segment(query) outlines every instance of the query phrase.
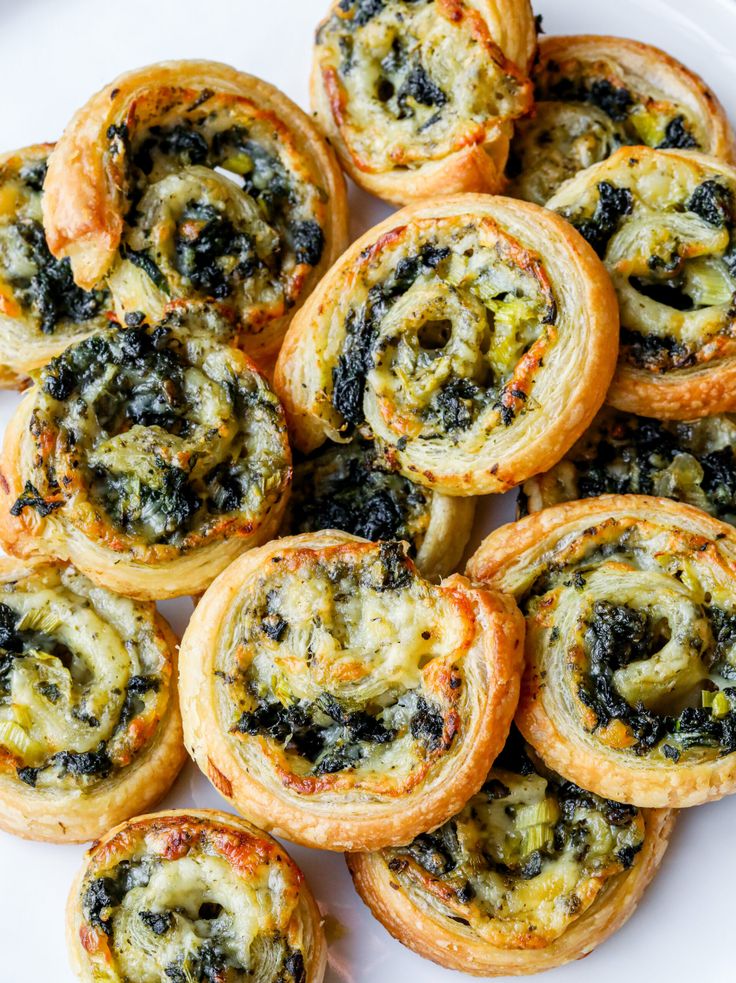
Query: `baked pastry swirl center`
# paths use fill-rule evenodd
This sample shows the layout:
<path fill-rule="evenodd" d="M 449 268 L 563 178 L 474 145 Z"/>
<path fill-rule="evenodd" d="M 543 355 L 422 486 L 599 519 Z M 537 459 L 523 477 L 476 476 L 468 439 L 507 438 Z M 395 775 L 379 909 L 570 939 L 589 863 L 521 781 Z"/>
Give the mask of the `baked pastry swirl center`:
<path fill-rule="evenodd" d="M 350 544 L 313 554 L 304 549 L 276 555 L 247 598 L 230 616 L 228 635 L 214 671 L 218 679 L 220 715 L 234 742 L 257 743 L 264 758 L 286 786 L 305 794 L 336 788 L 353 788 L 389 796 L 405 794 L 421 781 L 433 762 L 451 748 L 460 725 L 458 709 L 463 690 L 462 656 L 472 637 L 472 630 L 443 591 L 418 578 L 405 560 L 401 544 L 388 542 L 379 546 Z"/>
<path fill-rule="evenodd" d="M 445 157 L 467 146 L 484 142 L 501 122 L 527 111 L 532 87 L 517 66 L 507 59 L 494 40 L 482 14 L 461 0 L 390 0 L 385 4 L 367 0 L 342 0 L 317 32 L 316 63 L 337 125 L 356 166 L 363 171 L 382 173 L 397 166 L 410 167 Z"/>
<path fill-rule="evenodd" d="M 171 666 L 158 641 L 149 610 L 110 592 L 95 589 L 87 579 L 70 568 L 58 571 L 48 567 L 0 590 L 0 767 L 33 788 L 40 790 L 92 790 L 95 785 L 132 762 L 153 736 L 171 701 Z"/>
<path fill-rule="evenodd" d="M 736 349 L 734 330 L 736 283 L 736 256 L 733 245 L 736 225 L 736 172 L 726 164 L 693 152 L 660 151 L 639 147 L 619 150 L 607 160 L 569 180 L 548 203 L 580 231 L 604 260 L 618 295 L 621 326 L 620 365 L 607 401 L 618 408 L 665 418 L 685 419 L 730 410 L 733 403 L 731 377 Z"/>
<path fill-rule="evenodd" d="M 302 924 L 302 875 L 275 842 L 231 817 L 181 814 L 135 821 L 119 831 L 96 852 L 80 884 L 77 904 L 81 904 L 79 936 L 85 961 L 95 974 L 84 978 L 118 981 L 133 979 L 138 983 L 209 981 L 306 983 L 312 931 Z"/>
<path fill-rule="evenodd" d="M 92 337 L 70 348 L 46 367 L 32 409 L 28 432 L 42 463 L 26 476 L 25 489 L 10 509 L 13 517 L 35 512 L 40 518 L 60 514 L 88 538 L 104 543 L 109 549 L 159 561 L 174 558 L 225 534 L 252 534 L 282 496 L 291 471 L 280 404 L 260 375 L 233 350 L 213 343 L 207 325 L 201 330 L 202 313 L 190 316 L 176 311 L 155 328 L 130 315 L 128 327 Z"/>
<path fill-rule="evenodd" d="M 532 761 L 517 734 L 513 733 L 482 788 L 454 818 L 431 833 L 419 835 L 408 846 L 382 851 L 382 859 L 408 897 L 435 914 L 459 922 L 488 944 L 506 949 L 538 949 L 550 944 L 586 913 L 612 880 L 630 868 L 646 837 L 643 816 L 636 808 L 594 796 Z"/>

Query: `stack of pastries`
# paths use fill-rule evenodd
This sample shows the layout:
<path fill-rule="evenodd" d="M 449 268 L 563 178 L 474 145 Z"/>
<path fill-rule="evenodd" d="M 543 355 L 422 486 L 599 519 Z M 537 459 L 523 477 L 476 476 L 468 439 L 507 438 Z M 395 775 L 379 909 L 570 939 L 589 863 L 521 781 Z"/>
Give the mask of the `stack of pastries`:
<path fill-rule="evenodd" d="M 628 919 L 662 860 L 676 811 L 736 791 L 736 142 L 719 101 L 698 77 L 659 49 L 613 36 L 544 37 L 527 0 L 337 0 L 316 32 L 309 117 L 270 84 L 213 61 L 173 61 L 126 73 L 89 99 L 58 140 L 0 157 L 0 382 L 26 390 L 5 435 L 0 480 L 0 828 L 50 842 L 95 840 L 68 898 L 68 945 L 82 981 L 320 983 L 327 959 L 321 916 L 302 874 L 271 833 L 308 847 L 344 851 L 358 894 L 395 938 L 439 964 L 480 976 L 531 974 L 586 955 Z M 190 809 L 146 814 L 171 786 L 188 753 L 236 813 Z M 404 207 L 349 246 L 344 171 L 362 188 Z M 459 573 L 479 497 L 518 489 L 518 520 L 490 533 Z M 154 603 L 185 594 L 196 604 L 180 643 Z"/>

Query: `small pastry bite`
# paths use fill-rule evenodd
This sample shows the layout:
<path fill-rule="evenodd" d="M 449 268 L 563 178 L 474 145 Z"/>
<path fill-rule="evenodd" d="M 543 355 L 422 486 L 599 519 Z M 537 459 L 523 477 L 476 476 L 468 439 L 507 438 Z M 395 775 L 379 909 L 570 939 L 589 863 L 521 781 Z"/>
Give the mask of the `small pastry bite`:
<path fill-rule="evenodd" d="M 402 203 L 439 194 L 466 191 L 497 192 L 502 184 L 513 120 L 528 112 L 532 104 L 532 85 L 527 76 L 536 47 L 536 30 L 529 0 L 498 0 L 478 2 L 454 0 L 336 0 L 317 31 L 311 81 L 311 103 L 317 117 L 346 170 L 358 185 L 391 202 Z"/>
<path fill-rule="evenodd" d="M 243 352 L 219 341 L 218 332 L 228 327 L 214 310 L 173 308 L 159 325 L 148 325 L 140 315 L 129 315 L 125 326 L 117 325 L 70 347 L 41 371 L 39 384 L 26 395 L 6 431 L 0 478 L 0 540 L 13 555 L 57 557 L 71 561 L 96 583 L 136 598 L 157 599 L 199 592 L 240 552 L 271 537 L 279 527 L 291 478 L 290 453 L 282 407 L 253 362 Z"/>
<path fill-rule="evenodd" d="M 519 492 L 518 509 L 522 515 L 562 502 L 609 493 L 654 494 L 688 503 L 732 525 L 736 525 L 736 418 L 731 414 L 686 421 L 660 421 L 604 408 L 589 429 L 564 458 L 549 471 L 528 480 Z"/>
<path fill-rule="evenodd" d="M 105 312 L 110 303 L 108 291 L 102 289 L 82 289 L 74 283 L 69 260 L 56 260 L 49 251 L 42 224 L 41 201 L 48 157 L 53 148 L 53 144 L 40 144 L 0 155 L 0 388 L 22 386 L 31 373 L 59 354 L 70 343 L 106 326 Z"/>
<path fill-rule="evenodd" d="M 375 443 L 357 436 L 348 443 L 326 442 L 312 454 L 295 462 L 293 481 L 283 529 L 286 533 L 303 533 L 329 529 L 338 529 L 371 540 L 402 540 L 408 543 L 410 555 L 423 575 L 431 579 L 449 575 L 458 564 L 470 534 L 475 510 L 475 499 L 450 497 L 414 483 L 394 469 Z"/>
<path fill-rule="evenodd" d="M 43 202 L 44 222 L 52 254 L 70 258 L 75 281 L 86 288 L 106 280 L 119 317 L 138 310 L 157 320 L 171 301 L 214 301 L 235 315 L 235 341 L 249 354 L 266 360 L 276 354 L 291 316 L 346 245 L 347 215 L 344 182 L 335 158 L 312 121 L 278 89 L 257 78 L 211 61 L 169 61 L 123 74 L 88 101 L 74 116 L 50 159 Z"/>
<path fill-rule="evenodd" d="M 327 960 L 320 913 L 302 873 L 277 841 L 240 818 L 213 810 L 179 810 L 141 816 L 115 828 L 90 847 L 67 901 L 67 943 L 73 971 L 83 983 L 129 983 L 216 981 L 243 983 L 322 983 Z"/>
<path fill-rule="evenodd" d="M 642 495 L 606 495 L 553 506 L 493 531 L 467 564 L 472 579 L 515 596 L 526 618 L 526 664 L 516 721 L 524 736 L 548 766 L 587 790 L 643 807 L 686 807 L 714 800 L 736 789 L 736 582 L 736 530 L 690 505 Z"/>
<path fill-rule="evenodd" d="M 0 558 L 0 828 L 25 838 L 61 842 L 89 840 L 100 835 L 112 825 L 154 804 L 171 786 L 185 759 L 179 710 L 173 678 L 178 640 L 152 603 L 137 602 L 96 586 L 73 568 L 59 563 L 27 566 L 8 558 Z"/>
<path fill-rule="evenodd" d="M 238 559 L 213 583 L 197 606 L 182 641 L 180 683 L 188 750 L 215 787 L 249 819 L 298 843 L 332 850 L 369 849 L 404 842 L 426 828 L 447 820 L 483 782 L 489 762 L 502 747 L 517 703 L 524 623 L 511 599 L 475 587 L 457 574 L 435 586 L 422 578 L 398 542 L 371 543 L 336 530 L 278 539 Z"/>
<path fill-rule="evenodd" d="M 595 796 L 548 770 L 513 729 L 506 745 L 481 788 L 454 817 L 432 832 L 421 834 L 407 845 L 347 856 L 348 866 L 359 894 L 377 919 L 404 945 L 444 966 L 477 976 L 525 975 L 540 972 L 586 956 L 629 919 L 665 854 L 674 814 L 667 810 L 642 810 Z"/>
<path fill-rule="evenodd" d="M 532 115 L 517 122 L 506 171 L 508 194 L 544 204 L 564 181 L 586 168 L 607 158 L 621 146 L 642 145 L 658 149 L 696 150 L 731 162 L 736 152 L 736 140 L 723 107 L 702 79 L 660 49 L 630 39 L 593 35 L 541 37 L 533 77 L 536 103 Z"/>
<path fill-rule="evenodd" d="M 605 269 L 575 229 L 549 212 L 529 203 L 481 195 L 458 195 L 409 206 L 366 233 L 336 263 L 292 323 L 277 361 L 274 384 L 286 407 L 294 443 L 301 452 L 310 452 L 328 440 L 345 443 L 357 433 L 374 438 L 387 460 L 409 479 L 443 494 L 461 496 L 503 492 L 557 461 L 582 433 L 602 403 L 614 368 L 618 327 L 615 297 Z"/>
<path fill-rule="evenodd" d="M 595 248 L 609 272 L 618 297 L 621 331 L 620 362 L 606 401 L 618 410 L 664 419 L 689 419 L 736 410 L 736 254 L 732 244 L 736 230 L 736 168 L 694 151 L 655 150 L 638 147 L 620 149 L 613 156 L 570 179 L 547 204 L 573 224 Z"/>

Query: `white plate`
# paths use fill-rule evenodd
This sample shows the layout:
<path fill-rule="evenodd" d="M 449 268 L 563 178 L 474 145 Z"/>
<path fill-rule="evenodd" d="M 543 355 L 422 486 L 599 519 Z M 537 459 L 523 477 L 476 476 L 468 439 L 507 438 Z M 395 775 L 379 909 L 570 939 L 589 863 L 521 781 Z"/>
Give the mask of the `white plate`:
<path fill-rule="evenodd" d="M 324 0 L 0 0 L 0 150 L 57 137 L 72 112 L 92 93 L 123 70 L 168 58 L 207 57 L 225 61 L 277 84 L 301 105 L 307 106 L 307 80 L 313 31 L 328 2 Z M 736 861 L 724 848 L 732 845 L 736 816 L 736 799 L 694 809 L 681 817 L 662 870 L 629 924 L 585 961 L 553 971 L 545 978 L 563 983 L 581 983 L 593 973 L 597 983 L 667 979 L 669 983 L 705 978 L 711 983 L 733 979 L 733 947 L 728 926 L 734 913 L 731 877 Z M 612 33 L 656 43 L 704 75 L 736 119 L 736 2 L 723 0 L 537 0 L 547 33 Z M 72 983 L 64 945 L 64 904 L 69 883 L 82 858 L 83 848 L 29 843 L 0 833 L 0 983 Z M 324 913 L 341 926 L 330 948 L 328 983 L 404 983 L 450 983 L 459 976 L 424 961 L 398 944 L 375 922 L 354 893 L 341 856 L 296 847 L 291 851 L 306 873 Z M 163 804 L 167 807 L 222 807 L 224 802 L 190 763 Z M 352 189 L 352 230 L 354 237 L 390 212 L 388 207 Z M 511 514 L 509 497 L 482 508 L 473 542 Z M 184 627 L 189 607 L 185 599 L 162 606 L 178 630 Z M 0 427 L 18 402 L 16 395 L 0 394 Z"/>

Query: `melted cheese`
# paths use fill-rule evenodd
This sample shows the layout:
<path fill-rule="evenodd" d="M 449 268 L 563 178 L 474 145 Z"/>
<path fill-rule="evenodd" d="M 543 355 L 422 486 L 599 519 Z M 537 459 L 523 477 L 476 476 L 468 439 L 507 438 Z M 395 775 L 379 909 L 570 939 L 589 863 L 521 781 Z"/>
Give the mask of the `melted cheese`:
<path fill-rule="evenodd" d="M 279 740 L 238 730 L 239 716 L 257 711 L 257 701 L 286 708 L 302 706 L 311 719 L 302 726 L 325 742 L 325 751 L 354 745 L 359 756 L 336 772 L 367 789 L 398 789 L 415 782 L 433 757 L 448 749 L 455 730 L 448 722 L 456 703 L 462 698 L 462 662 L 472 631 L 472 615 L 461 607 L 449 591 L 422 580 L 403 560 L 399 561 L 400 586 L 380 587 L 384 574 L 382 546 L 352 545 L 319 553 L 305 549 L 270 560 L 255 589 L 248 588 L 228 622 L 215 667 L 222 723 L 235 747 L 252 754 L 259 741 L 273 765 L 300 777 L 314 774 L 315 765 L 291 741 L 288 732 Z M 326 697 L 336 700 L 345 714 L 360 713 L 374 720 L 391 735 L 377 742 L 344 733 L 324 702 Z M 411 723 L 422 710 L 423 702 L 435 715 L 437 730 L 427 742 Z M 457 681 L 448 687 L 450 675 Z"/>
<path fill-rule="evenodd" d="M 466 921 L 471 931 L 492 945 L 507 948 L 538 948 L 552 943 L 580 918 L 613 879 L 622 875 L 644 840 L 643 816 L 623 806 L 625 819 L 609 820 L 603 800 L 567 785 L 561 793 L 558 777 L 539 769 L 523 776 L 499 765 L 492 770 L 483 789 L 444 827 L 406 847 L 383 851 L 383 856 L 398 883 L 419 907 L 433 911 L 437 918 Z M 531 842 L 528 830 L 542 830 Z"/>
<path fill-rule="evenodd" d="M 0 724 L 4 724 L 0 743 L 13 757 L 4 764 L 13 775 L 17 769 L 38 769 L 33 787 L 74 788 L 91 786 L 105 776 L 96 771 L 76 773 L 55 756 L 65 751 L 77 755 L 94 752 L 103 744 L 111 767 L 124 767 L 149 740 L 152 725 L 165 714 L 169 699 L 170 656 L 158 639 L 150 608 L 93 586 L 87 579 L 70 569 L 58 574 L 48 568 L 1 589 L 0 600 L 17 618 L 16 629 L 24 640 L 21 652 L 10 651 L 10 666 L 0 687 Z M 151 687 L 137 695 L 126 712 L 130 718 L 121 725 L 128 684 L 135 677 L 144 677 Z M 127 729 L 131 721 L 136 720 L 135 734 Z"/>
<path fill-rule="evenodd" d="M 530 99 L 530 87 L 494 43 L 482 18 L 468 3 L 447 4 L 439 2 L 391 0 L 367 19 L 353 11 L 337 9 L 319 30 L 316 58 L 328 86 L 337 85 L 333 98 L 333 112 L 354 160 L 363 171 L 384 172 L 396 166 L 416 166 L 430 160 L 439 160 L 468 144 L 480 142 L 502 121 L 525 113 Z"/>

